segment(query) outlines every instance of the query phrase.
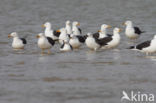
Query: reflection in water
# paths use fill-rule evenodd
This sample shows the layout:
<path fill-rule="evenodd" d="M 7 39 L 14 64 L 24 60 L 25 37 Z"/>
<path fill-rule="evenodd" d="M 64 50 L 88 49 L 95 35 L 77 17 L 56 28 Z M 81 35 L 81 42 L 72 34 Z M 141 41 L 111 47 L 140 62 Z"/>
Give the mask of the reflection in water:
<path fill-rule="evenodd" d="M 40 54 L 40 56 L 38 58 L 39 62 L 45 63 L 48 62 L 48 61 L 50 57 L 50 55 L 46 54 Z"/>
<path fill-rule="evenodd" d="M 96 51 L 93 51 L 89 50 L 91 51 L 86 51 L 86 60 L 95 60 L 96 58 L 96 53 L 97 55 Z"/>
<path fill-rule="evenodd" d="M 120 50 L 118 49 L 113 49 L 113 58 L 114 60 L 118 60 L 121 59 Z"/>
<path fill-rule="evenodd" d="M 14 54 L 25 54 L 26 51 L 25 50 L 17 49 L 13 49 L 11 52 Z"/>
<path fill-rule="evenodd" d="M 151 60 L 152 62 L 153 60 L 156 65 L 156 56 L 148 56 L 144 57 L 147 58 Z"/>

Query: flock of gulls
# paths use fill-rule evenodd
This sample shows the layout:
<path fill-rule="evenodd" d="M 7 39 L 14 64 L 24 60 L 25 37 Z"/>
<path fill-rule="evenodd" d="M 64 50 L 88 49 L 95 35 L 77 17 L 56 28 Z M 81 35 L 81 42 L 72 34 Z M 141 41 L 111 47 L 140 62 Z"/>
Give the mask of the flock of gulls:
<path fill-rule="evenodd" d="M 56 43 L 60 44 L 60 51 L 66 51 L 64 52 L 71 51 L 74 49 L 79 49 L 81 45 L 86 44 L 87 47 L 92 50 L 96 51 L 100 49 L 104 50 L 107 49 L 111 49 L 117 47 L 120 43 L 120 35 L 121 29 L 117 27 L 116 26 L 113 30 L 113 34 L 108 34 L 107 31 L 108 28 L 111 28 L 111 26 L 106 24 L 102 24 L 100 29 L 98 32 L 92 33 L 88 33 L 85 35 L 83 35 L 81 29 L 79 28 L 80 24 L 79 22 L 75 21 L 74 21 L 71 26 L 71 22 L 69 20 L 65 22 L 65 27 L 62 28 L 58 30 L 53 30 L 50 22 L 47 22 L 41 26 L 44 28 L 45 28 L 44 33 L 40 33 L 36 36 L 38 39 L 38 43 L 37 41 L 38 47 L 42 50 L 42 54 L 44 54 L 46 49 L 48 52 L 46 53 L 50 54 L 51 53 L 51 49 Z M 153 39 L 148 41 L 143 42 L 139 44 L 132 46 L 131 45 L 128 49 L 138 50 L 138 51 L 146 53 L 146 55 L 156 52 L 156 34 Z M 130 20 L 127 21 L 122 24 L 125 25 L 125 34 L 129 39 L 134 40 L 138 39 L 141 34 L 145 32 L 139 29 L 141 28 L 137 27 L 133 26 L 133 25 L 132 21 L 128 21 Z M 24 47 L 27 43 L 26 39 L 24 38 L 19 38 L 17 31 L 12 33 L 7 36 L 9 37 L 13 37 L 13 40 L 12 45 L 13 49 L 24 49 Z"/>

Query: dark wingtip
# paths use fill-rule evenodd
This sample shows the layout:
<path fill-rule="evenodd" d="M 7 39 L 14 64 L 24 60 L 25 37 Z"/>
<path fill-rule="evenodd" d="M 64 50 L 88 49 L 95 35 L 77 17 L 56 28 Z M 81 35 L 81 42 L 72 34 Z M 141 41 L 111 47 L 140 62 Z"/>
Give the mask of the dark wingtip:
<path fill-rule="evenodd" d="M 126 49 L 134 49 L 135 47 L 136 46 L 131 46 Z"/>

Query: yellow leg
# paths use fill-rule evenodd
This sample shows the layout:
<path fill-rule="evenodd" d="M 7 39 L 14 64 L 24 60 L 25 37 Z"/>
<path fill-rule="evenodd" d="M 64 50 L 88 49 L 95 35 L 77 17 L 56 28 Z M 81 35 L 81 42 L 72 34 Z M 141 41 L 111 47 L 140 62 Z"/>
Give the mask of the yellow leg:
<path fill-rule="evenodd" d="M 44 49 L 42 49 L 41 54 L 45 54 Z"/>
<path fill-rule="evenodd" d="M 150 53 L 146 52 L 146 56 L 149 56 L 149 54 Z"/>
<path fill-rule="evenodd" d="M 51 50 L 49 48 L 48 53 L 49 54 L 51 54 Z"/>
<path fill-rule="evenodd" d="M 94 49 L 91 49 L 86 52 L 88 53 L 94 53 L 95 52 Z"/>

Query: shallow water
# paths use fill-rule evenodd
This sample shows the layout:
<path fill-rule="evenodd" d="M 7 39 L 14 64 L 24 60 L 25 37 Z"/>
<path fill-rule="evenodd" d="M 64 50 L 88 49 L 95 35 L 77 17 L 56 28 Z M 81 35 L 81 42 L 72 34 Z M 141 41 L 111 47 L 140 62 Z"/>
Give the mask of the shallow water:
<path fill-rule="evenodd" d="M 35 37 L 37 33 L 44 31 L 41 26 L 44 22 L 49 21 L 53 24 L 53 28 L 56 29 L 64 26 L 64 22 L 67 20 L 75 20 L 79 21 L 84 35 L 88 32 L 94 32 L 98 30 L 101 24 L 105 23 L 113 26 L 113 27 L 117 26 L 123 28 L 122 23 L 123 22 L 128 19 L 132 20 L 144 30 L 146 31 L 137 42 L 140 42 L 149 39 L 151 39 L 156 32 L 155 28 L 156 28 L 156 0 L 82 0 L 33 0 L 3 0 L 0 4 L 0 77 L 0 103 L 121 103 L 120 99 L 122 96 L 122 90 L 129 92 L 133 90 L 134 92 L 140 91 L 143 93 L 151 93 L 156 94 L 156 55 L 146 57 L 144 54 L 137 52 L 124 49 L 131 45 L 128 41 L 123 32 L 121 33 L 122 41 L 117 50 L 112 50 L 92 52 L 87 49 L 85 45 L 80 50 L 76 50 L 73 52 L 63 53 L 59 52 L 58 45 L 51 49 L 53 54 L 49 55 L 41 55 L 36 43 L 37 41 Z M 28 43 L 24 51 L 14 51 L 11 47 L 11 40 L 7 38 L 7 34 L 14 31 L 19 32 L 20 37 L 27 37 Z M 111 28 L 108 32 L 112 32 Z"/>

